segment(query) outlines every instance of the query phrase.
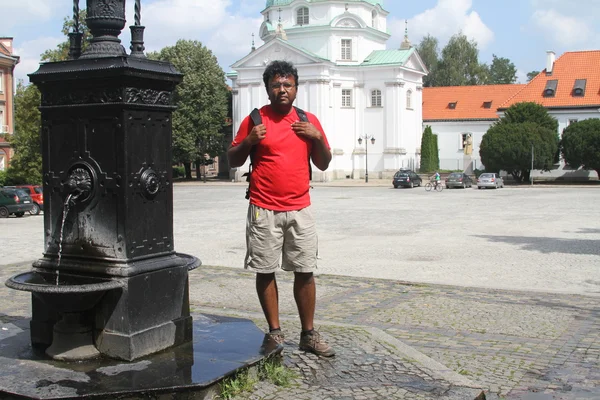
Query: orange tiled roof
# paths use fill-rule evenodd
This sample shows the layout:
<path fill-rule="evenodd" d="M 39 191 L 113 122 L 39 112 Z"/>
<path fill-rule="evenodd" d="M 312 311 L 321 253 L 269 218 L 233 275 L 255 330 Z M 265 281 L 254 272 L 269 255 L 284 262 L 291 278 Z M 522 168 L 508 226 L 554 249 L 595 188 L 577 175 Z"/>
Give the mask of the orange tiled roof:
<path fill-rule="evenodd" d="M 499 108 L 506 108 L 516 103 L 525 101 L 536 102 L 546 107 L 571 107 L 600 106 L 600 50 L 588 51 L 566 52 L 555 61 L 552 73 L 548 76 L 545 69 L 527 84 L 525 88 L 499 106 Z M 586 83 L 584 97 L 573 96 L 575 80 L 585 79 Z M 556 92 L 554 97 L 544 97 L 544 91 L 549 80 L 557 80 Z"/>
<path fill-rule="evenodd" d="M 497 110 L 499 106 L 526 86 L 522 84 L 507 84 L 505 85 L 454 86 L 444 87 L 431 87 L 423 88 L 423 121 L 448 120 L 491 120 L 498 119 Z M 489 108 L 485 107 L 484 102 L 491 102 Z M 451 108 L 450 103 L 456 103 L 455 108 Z"/>

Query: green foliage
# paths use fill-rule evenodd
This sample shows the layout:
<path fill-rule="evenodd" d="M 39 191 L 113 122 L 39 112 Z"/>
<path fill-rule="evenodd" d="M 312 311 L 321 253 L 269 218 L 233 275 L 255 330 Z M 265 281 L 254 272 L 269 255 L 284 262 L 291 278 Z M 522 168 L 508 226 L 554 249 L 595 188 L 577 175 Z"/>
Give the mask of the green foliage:
<path fill-rule="evenodd" d="M 248 369 L 245 369 L 232 376 L 224 379 L 220 384 L 220 397 L 223 399 L 230 399 L 240 394 L 245 392 L 249 392 L 253 390 L 254 386 L 258 381 L 251 376 Z"/>
<path fill-rule="evenodd" d="M 534 151 L 534 169 L 551 170 L 558 148 L 559 139 L 557 132 L 534 122 L 518 122 L 516 123 L 499 123 L 494 125 L 484 134 L 480 147 L 480 157 L 487 171 L 497 172 L 503 170 L 512 175 L 516 181 L 528 181 L 531 171 L 532 144 Z"/>
<path fill-rule="evenodd" d="M 217 60 L 210 50 L 197 41 L 180 40 L 173 46 L 163 48 L 160 52 L 147 54 L 149 58 L 169 62 L 174 65 L 176 69 L 184 75 L 183 82 L 177 86 L 174 98 L 177 109 L 173 115 L 173 162 L 187 164 L 202 159 L 205 153 L 214 158 L 224 151 L 223 127 L 226 121 L 228 106 L 228 88 L 225 81 L 225 74 L 218 64 Z M 191 179 L 191 173 L 188 167 L 186 174 Z"/>
<path fill-rule="evenodd" d="M 41 138 L 40 134 L 41 124 L 41 117 L 38 109 L 41 99 L 40 91 L 33 85 L 26 86 L 20 81 L 17 86 L 14 98 L 15 104 L 15 131 L 10 140 L 12 146 L 15 152 L 14 156 L 11 160 L 7 173 L 7 178 L 13 184 L 29 183 L 34 184 L 42 184 L 42 171 Z"/>
<path fill-rule="evenodd" d="M 270 357 L 260 362 L 258 375 L 261 380 L 265 380 L 270 382 L 277 386 L 284 387 L 288 387 L 292 386 L 293 381 L 299 376 L 292 370 L 281 364 L 281 357 Z"/>
<path fill-rule="evenodd" d="M 573 123 L 566 128 L 563 132 L 561 144 L 563 158 L 569 165 L 575 168 L 582 167 L 589 170 L 595 170 L 600 177 L 600 119 L 595 118 L 580 121 Z"/>
<path fill-rule="evenodd" d="M 185 176 L 185 168 L 182 166 L 173 166 L 172 171 L 173 178 L 177 178 Z"/>
<path fill-rule="evenodd" d="M 75 22 L 71 16 L 64 18 L 62 32 L 67 38 L 67 40 L 58 44 L 55 49 L 47 50 L 41 55 L 41 61 L 48 62 L 64 61 L 69 59 L 69 50 L 70 44 L 68 38 L 68 33 L 74 30 Z M 82 46 L 82 52 L 86 49 L 92 36 L 85 22 L 86 14 L 86 10 L 80 10 L 79 15 L 79 32 L 83 33 Z"/>
<path fill-rule="evenodd" d="M 435 82 L 437 86 L 454 86 L 477 85 L 487 82 L 487 68 L 484 64 L 480 64 L 478 60 L 478 50 L 476 41 L 469 41 L 465 34 L 459 33 L 451 37 L 449 42 L 442 51 L 441 61 L 439 62 L 438 71 Z"/>
<path fill-rule="evenodd" d="M 494 53 L 492 63 L 489 68 L 488 73 L 488 84 L 512 84 L 516 82 L 517 78 L 517 70 L 515 66 L 509 59 L 505 58 L 499 58 Z"/>
<path fill-rule="evenodd" d="M 429 35 L 429 34 L 423 38 L 417 47 L 418 53 L 427 68 L 429 72 L 428 75 L 423 78 L 423 86 L 428 87 L 432 87 L 436 86 L 436 79 L 438 68 L 439 60 L 438 39 Z"/>
<path fill-rule="evenodd" d="M 533 122 L 557 133 L 558 127 L 558 121 L 548 114 L 547 110 L 540 104 L 533 102 L 521 102 L 510 107 L 505 111 L 504 115 L 496 124 L 510 124 L 528 122 Z"/>
<path fill-rule="evenodd" d="M 434 148 L 435 146 L 434 141 L 435 139 L 430 126 L 426 126 L 422 136 L 421 145 L 421 152 L 420 173 L 426 173 L 434 171 L 436 168 L 435 160 L 436 156 L 434 153 Z"/>
<path fill-rule="evenodd" d="M 7 180 L 7 172 L 3 170 L 0 170 L 0 186 L 8 185 Z"/>
<path fill-rule="evenodd" d="M 527 74 L 527 82 L 531 81 L 532 79 L 540 73 L 540 71 L 532 71 L 528 73 Z"/>

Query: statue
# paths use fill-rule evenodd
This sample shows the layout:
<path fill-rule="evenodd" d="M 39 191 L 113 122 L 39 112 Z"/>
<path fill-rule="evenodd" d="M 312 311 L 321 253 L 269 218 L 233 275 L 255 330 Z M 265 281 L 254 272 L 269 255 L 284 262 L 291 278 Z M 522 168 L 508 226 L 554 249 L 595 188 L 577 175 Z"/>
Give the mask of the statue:
<path fill-rule="evenodd" d="M 465 156 L 466 155 L 470 155 L 472 154 L 473 144 L 472 134 L 467 134 L 466 138 L 463 143 L 463 148 Z"/>

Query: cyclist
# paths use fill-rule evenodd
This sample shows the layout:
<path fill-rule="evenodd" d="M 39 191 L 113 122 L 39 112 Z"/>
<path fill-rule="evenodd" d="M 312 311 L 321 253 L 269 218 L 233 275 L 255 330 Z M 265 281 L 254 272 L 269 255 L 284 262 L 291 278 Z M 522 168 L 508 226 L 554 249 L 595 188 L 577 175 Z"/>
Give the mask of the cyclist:
<path fill-rule="evenodd" d="M 434 189 L 437 189 L 437 186 L 440 185 L 440 179 L 441 179 L 440 175 L 436 170 L 436 172 L 433 177 L 434 183 Z"/>

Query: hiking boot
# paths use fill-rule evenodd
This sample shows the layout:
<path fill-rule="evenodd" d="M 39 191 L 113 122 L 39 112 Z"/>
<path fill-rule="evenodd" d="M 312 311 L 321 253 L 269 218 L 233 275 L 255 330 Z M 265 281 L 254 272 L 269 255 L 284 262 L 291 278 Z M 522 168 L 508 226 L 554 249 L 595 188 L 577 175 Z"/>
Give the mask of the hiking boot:
<path fill-rule="evenodd" d="M 321 336 L 318 331 L 314 330 L 307 332 L 302 332 L 299 345 L 299 349 L 305 351 L 311 352 L 319 356 L 330 357 L 335 355 L 334 349 L 330 346 L 325 341 Z"/>
<path fill-rule="evenodd" d="M 282 349 L 282 346 L 285 338 L 283 332 L 279 329 L 277 329 L 265 334 L 260 350 L 260 353 L 264 355 L 270 355 L 278 349 Z"/>

